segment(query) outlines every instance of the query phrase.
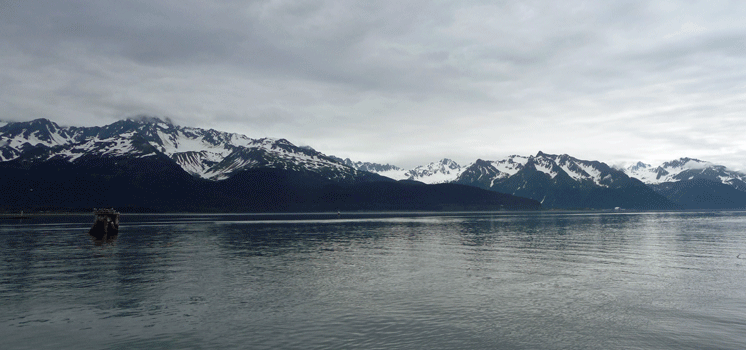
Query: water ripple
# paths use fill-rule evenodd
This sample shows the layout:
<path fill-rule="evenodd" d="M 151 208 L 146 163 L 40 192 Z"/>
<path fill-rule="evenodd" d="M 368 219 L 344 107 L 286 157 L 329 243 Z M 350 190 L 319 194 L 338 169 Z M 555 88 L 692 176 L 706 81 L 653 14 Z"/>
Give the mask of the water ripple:
<path fill-rule="evenodd" d="M 345 348 L 386 349 L 433 348 L 513 349 L 746 348 L 746 264 L 741 257 L 746 253 L 746 215 L 740 212 L 676 213 L 569 213 L 357 214 L 339 218 L 334 214 L 270 215 L 133 215 L 123 220 L 118 240 L 97 245 L 87 237 L 88 217 L 48 218 L 32 223 L 2 223 L 0 231 L 0 335 L 11 348 L 190 348 L 314 349 Z"/>

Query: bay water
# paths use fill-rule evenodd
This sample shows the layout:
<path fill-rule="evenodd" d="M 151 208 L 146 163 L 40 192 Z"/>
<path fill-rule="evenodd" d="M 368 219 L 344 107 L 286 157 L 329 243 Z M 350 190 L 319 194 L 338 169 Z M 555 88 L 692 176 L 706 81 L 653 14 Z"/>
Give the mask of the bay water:
<path fill-rule="evenodd" d="M 0 219 L 0 348 L 10 349 L 460 349 L 746 349 L 746 212 L 544 212 L 446 213 L 238 214 L 122 215 L 119 238 L 111 242 L 93 242 L 87 235 L 93 215 L 39 216 L 29 220 Z"/>

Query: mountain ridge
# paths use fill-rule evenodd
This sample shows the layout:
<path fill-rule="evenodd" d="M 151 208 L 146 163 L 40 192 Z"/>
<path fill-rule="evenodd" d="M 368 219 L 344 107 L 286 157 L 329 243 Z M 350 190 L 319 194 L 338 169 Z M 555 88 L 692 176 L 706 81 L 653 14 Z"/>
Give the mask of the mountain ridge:
<path fill-rule="evenodd" d="M 481 159 L 462 167 L 460 172 L 443 181 L 464 184 L 535 199 L 548 207 L 598 207 L 602 201 L 597 198 L 592 200 L 588 196 L 606 193 L 608 197 L 614 195 L 625 198 L 620 192 L 620 185 L 629 186 L 630 191 L 635 192 L 647 201 L 655 201 L 657 205 L 650 206 L 627 199 L 621 202 L 638 207 L 674 208 L 639 185 L 645 185 L 680 208 L 700 209 L 746 208 L 740 196 L 746 197 L 746 174 L 730 170 L 724 166 L 686 157 L 665 162 L 655 167 L 641 161 L 620 169 L 599 161 L 580 160 L 566 154 L 557 155 L 540 152 L 533 156 L 513 155 L 501 160 L 487 160 Z M 717 189 L 715 194 L 703 197 L 695 194 Z M 720 186 L 715 186 L 710 182 L 719 183 L 736 191 Z M 603 207 L 612 206 L 610 199 Z M 687 180 L 694 183 L 684 185 Z"/>
<path fill-rule="evenodd" d="M 33 210 L 68 210 L 96 207 L 136 208 L 143 211 L 232 211 L 263 212 L 359 210 L 491 210 L 512 209 L 537 210 L 542 206 L 536 201 L 455 184 L 440 186 L 425 185 L 413 182 L 397 182 L 389 178 L 348 166 L 307 146 L 299 147 L 284 139 L 252 139 L 242 135 L 202 129 L 181 127 L 157 118 L 125 119 L 102 127 L 62 127 L 46 119 L 38 119 L 30 122 L 10 123 L 0 126 L 0 177 L 4 189 L 0 193 L 0 211 Z"/>
<path fill-rule="evenodd" d="M 36 160 L 63 159 L 73 162 L 84 154 L 97 154 L 101 156 L 115 156 L 126 155 L 145 157 L 154 155 L 153 150 L 143 146 L 147 143 L 161 153 L 166 154 L 190 174 L 210 180 L 225 180 L 235 172 L 258 167 L 268 167 L 323 172 L 333 177 L 350 179 L 360 175 L 358 171 L 312 149 L 296 146 L 285 139 L 262 138 L 254 139 L 238 134 L 205 129 L 178 126 L 154 117 L 141 117 L 122 120 L 102 127 L 61 127 L 47 119 L 38 119 L 28 122 L 8 123 L 0 128 L 0 161 L 9 161 L 21 157 L 29 150 L 40 147 L 45 148 L 47 152 L 35 153 Z"/>
<path fill-rule="evenodd" d="M 550 208 L 614 208 L 619 207 L 665 209 L 674 208 L 678 200 L 683 207 L 709 206 L 705 203 L 693 203 L 691 198 L 705 198 L 682 194 L 682 191 L 702 191 L 702 186 L 720 189 L 720 195 L 732 198 L 724 203 L 741 203 L 737 197 L 746 190 L 746 174 L 729 170 L 722 166 L 692 158 L 681 158 L 663 163 L 656 167 L 640 162 L 624 168 L 617 168 L 596 160 L 582 160 L 566 154 L 551 154 L 540 151 L 531 156 L 512 155 L 500 160 L 479 159 L 463 166 L 448 158 L 406 170 L 393 165 L 356 161 L 323 154 L 308 146 L 297 146 L 284 138 L 267 138 L 253 139 L 243 135 L 214 130 L 179 126 L 167 119 L 139 116 L 118 121 L 108 125 L 91 127 L 62 127 L 50 120 L 41 118 L 26 122 L 11 122 L 0 124 L 0 163 L 13 163 L 20 167 L 38 162 L 59 161 L 74 163 L 83 162 L 90 158 L 134 158 L 167 157 L 187 173 L 197 178 L 210 181 L 223 181 L 248 170 L 269 168 L 302 173 L 336 182 L 352 184 L 369 181 L 405 181 L 431 184 L 454 183 L 533 199 Z M 705 182 L 697 181 L 691 186 L 675 186 L 671 184 L 702 179 L 723 184 L 739 192 L 730 192 L 724 187 L 714 187 Z M 630 193 L 634 193 L 640 200 L 636 202 Z M 713 206 L 723 206 L 713 199 Z"/>

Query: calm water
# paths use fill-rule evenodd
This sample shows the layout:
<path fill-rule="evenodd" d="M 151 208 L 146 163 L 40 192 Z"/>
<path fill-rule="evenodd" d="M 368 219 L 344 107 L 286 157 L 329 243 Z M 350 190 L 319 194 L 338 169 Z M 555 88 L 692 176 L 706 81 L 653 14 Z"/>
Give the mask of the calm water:
<path fill-rule="evenodd" d="M 3 349 L 113 348 L 388 349 L 746 349 L 746 213 L 742 212 L 687 213 L 512 213 L 392 215 L 216 215 L 123 215 L 120 236 L 115 242 L 96 246 L 86 235 L 93 219 L 91 215 L 0 221 L 0 338 Z"/>

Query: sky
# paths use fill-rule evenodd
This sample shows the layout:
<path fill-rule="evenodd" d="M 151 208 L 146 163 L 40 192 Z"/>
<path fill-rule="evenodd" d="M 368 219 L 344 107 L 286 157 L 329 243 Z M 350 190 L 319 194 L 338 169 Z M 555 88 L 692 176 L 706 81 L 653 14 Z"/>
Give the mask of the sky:
<path fill-rule="evenodd" d="M 240 133 L 253 138 L 284 138 L 297 145 L 312 147 L 325 154 L 361 161 L 393 164 L 407 169 L 447 157 L 465 165 L 478 159 L 497 160 L 513 154 L 534 155 L 539 151 L 622 165 L 640 160 L 655 165 L 681 157 L 693 157 L 746 172 L 746 1 L 578 1 L 441 1 L 211 0 L 85 0 L 71 1 L 0 0 L 0 121 L 22 121 L 44 117 L 66 126 L 105 125 L 137 114 L 171 118 L 175 124 Z"/>

